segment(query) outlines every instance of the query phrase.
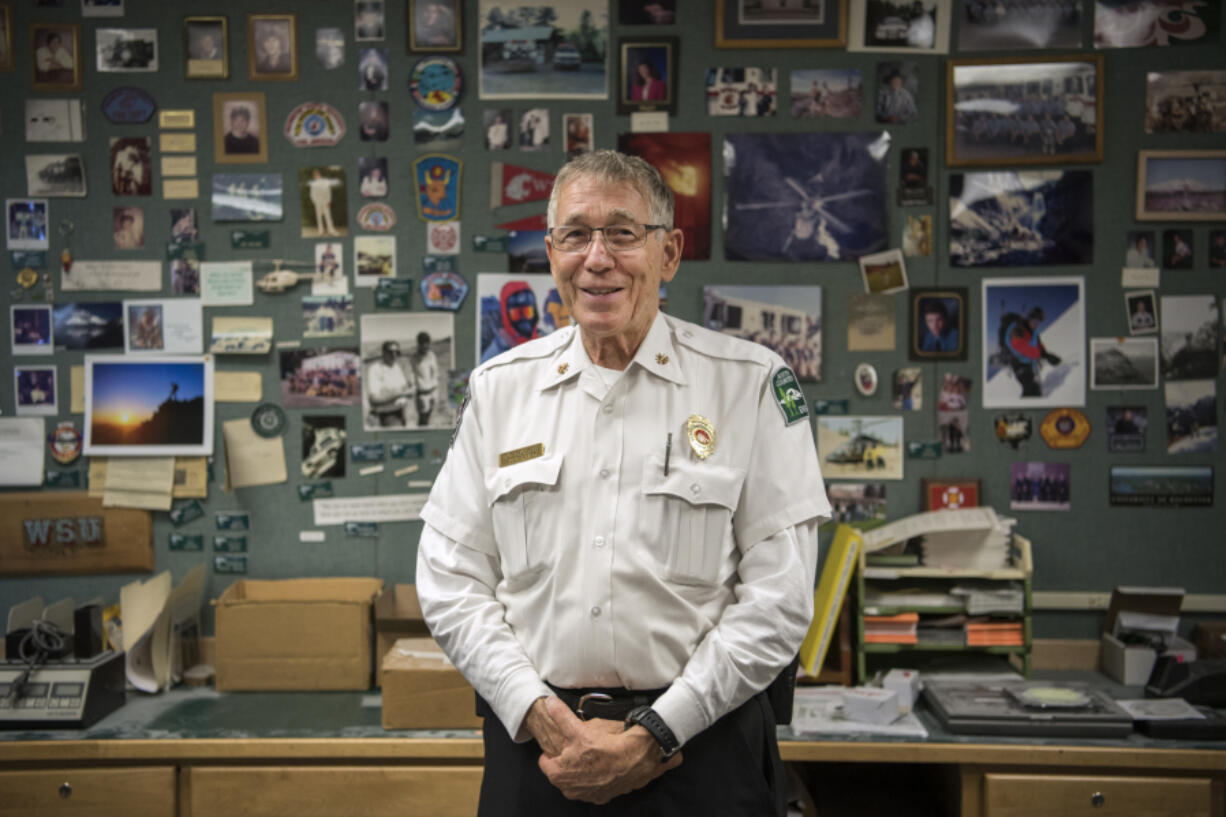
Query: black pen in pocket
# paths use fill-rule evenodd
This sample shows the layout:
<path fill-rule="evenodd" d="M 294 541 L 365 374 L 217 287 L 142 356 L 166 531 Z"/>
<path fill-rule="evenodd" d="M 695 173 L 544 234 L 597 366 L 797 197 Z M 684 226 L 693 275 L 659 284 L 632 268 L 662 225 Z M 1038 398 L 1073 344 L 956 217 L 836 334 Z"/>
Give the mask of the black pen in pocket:
<path fill-rule="evenodd" d="M 669 464 L 671 449 L 672 433 L 667 433 L 663 473 L 666 478 L 669 473 Z"/>

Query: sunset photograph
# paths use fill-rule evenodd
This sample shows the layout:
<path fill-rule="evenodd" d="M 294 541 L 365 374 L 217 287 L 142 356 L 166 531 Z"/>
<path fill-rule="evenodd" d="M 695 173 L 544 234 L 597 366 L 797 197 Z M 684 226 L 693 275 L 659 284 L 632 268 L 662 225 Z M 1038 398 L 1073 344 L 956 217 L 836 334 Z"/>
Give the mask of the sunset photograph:
<path fill-rule="evenodd" d="M 121 358 L 86 357 L 86 452 L 151 456 L 212 453 L 211 404 L 212 362 L 207 358 L 164 358 L 136 361 Z"/>

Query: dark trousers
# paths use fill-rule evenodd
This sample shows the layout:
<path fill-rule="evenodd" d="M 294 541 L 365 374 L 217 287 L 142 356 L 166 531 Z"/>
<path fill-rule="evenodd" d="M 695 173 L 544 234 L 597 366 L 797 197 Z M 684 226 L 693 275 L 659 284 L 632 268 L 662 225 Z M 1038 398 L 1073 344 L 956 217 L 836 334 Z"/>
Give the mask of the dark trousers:
<path fill-rule="evenodd" d="M 690 814 L 716 814 L 722 817 L 784 817 L 786 804 L 786 777 L 777 746 L 774 714 L 765 694 L 760 693 L 692 739 L 682 748 L 683 762 L 640 789 L 618 797 L 603 806 L 567 800 L 539 769 L 540 748 L 534 740 L 516 745 L 486 703 L 478 697 L 478 714 L 484 716 L 484 769 L 478 817 L 599 817 L 618 815 L 641 817 L 673 817 Z"/>

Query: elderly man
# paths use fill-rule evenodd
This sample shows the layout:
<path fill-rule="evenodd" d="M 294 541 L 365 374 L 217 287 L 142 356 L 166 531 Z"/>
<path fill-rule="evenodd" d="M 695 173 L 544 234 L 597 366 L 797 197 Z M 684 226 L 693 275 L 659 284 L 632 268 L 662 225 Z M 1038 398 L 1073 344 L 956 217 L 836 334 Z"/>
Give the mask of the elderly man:
<path fill-rule="evenodd" d="M 811 618 L 818 524 L 830 512 L 815 452 L 807 406 L 792 371 L 770 350 L 659 313 L 659 287 L 677 274 L 684 236 L 673 226 L 673 198 L 657 172 L 640 159 L 604 150 L 582 155 L 560 170 L 549 202 L 546 246 L 554 279 L 573 324 L 503 353 L 474 370 L 450 453 L 424 509 L 416 584 L 431 632 L 479 693 L 478 711 L 485 716 L 485 773 L 479 815 L 697 814 L 744 815 L 784 814 L 784 784 L 767 688 L 794 657 Z"/>

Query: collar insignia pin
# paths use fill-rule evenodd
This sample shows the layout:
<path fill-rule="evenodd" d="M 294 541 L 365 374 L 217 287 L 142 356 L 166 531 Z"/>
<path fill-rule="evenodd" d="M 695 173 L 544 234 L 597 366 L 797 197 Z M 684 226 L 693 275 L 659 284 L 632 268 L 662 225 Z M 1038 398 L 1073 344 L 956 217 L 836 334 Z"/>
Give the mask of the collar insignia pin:
<path fill-rule="evenodd" d="M 569 367 L 569 363 L 562 363 L 558 365 L 557 370 L 558 374 L 565 374 Z"/>
<path fill-rule="evenodd" d="M 655 358 L 657 363 L 661 365 L 667 365 L 669 361 L 668 355 L 662 353 L 658 353 Z"/>

